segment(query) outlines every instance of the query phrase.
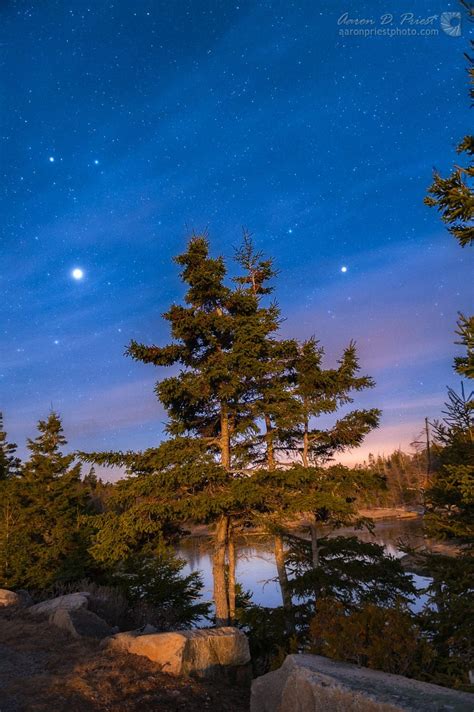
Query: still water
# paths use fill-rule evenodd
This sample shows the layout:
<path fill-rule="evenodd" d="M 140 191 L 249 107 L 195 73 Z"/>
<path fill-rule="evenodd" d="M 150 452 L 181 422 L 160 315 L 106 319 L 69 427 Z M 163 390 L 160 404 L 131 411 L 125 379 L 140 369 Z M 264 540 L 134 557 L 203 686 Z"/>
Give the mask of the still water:
<path fill-rule="evenodd" d="M 280 606 L 282 602 L 279 586 L 275 579 L 277 575 L 272 540 L 266 536 L 251 534 L 238 540 L 236 548 L 238 557 L 236 572 L 237 581 L 242 585 L 244 590 L 252 592 L 254 603 L 268 607 Z M 366 531 L 360 531 L 349 528 L 340 529 L 335 534 L 342 535 L 356 535 L 362 540 L 375 542 L 383 545 L 388 553 L 397 557 L 403 555 L 398 546 L 401 540 L 412 546 L 419 546 L 424 542 L 422 530 L 421 519 L 389 519 L 377 522 L 373 535 Z M 211 540 L 207 537 L 191 537 L 182 541 L 177 553 L 187 563 L 185 572 L 200 571 L 204 585 L 202 597 L 206 600 L 212 599 L 212 553 Z M 413 575 L 416 588 L 421 589 L 428 583 L 429 579 L 417 575 Z M 425 597 L 420 595 L 412 607 L 417 611 L 423 606 Z"/>

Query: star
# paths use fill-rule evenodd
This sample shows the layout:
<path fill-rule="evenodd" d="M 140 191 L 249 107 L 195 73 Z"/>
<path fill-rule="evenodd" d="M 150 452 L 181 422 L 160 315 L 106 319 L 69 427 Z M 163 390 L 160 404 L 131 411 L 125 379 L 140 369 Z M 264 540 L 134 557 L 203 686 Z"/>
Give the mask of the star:
<path fill-rule="evenodd" d="M 76 280 L 78 281 L 83 279 L 84 275 L 84 271 L 80 268 L 74 268 L 71 272 L 72 277 Z"/>
<path fill-rule="evenodd" d="M 55 162 L 55 158 L 53 156 L 49 156 L 49 159 L 48 159 L 50 163 L 54 163 Z"/>
<path fill-rule="evenodd" d="M 342 266 L 340 271 L 343 273 L 346 273 L 348 270 L 347 266 Z"/>
<path fill-rule="evenodd" d="M 95 159 L 94 162 L 95 165 L 99 165 L 99 160 L 97 159 Z"/>

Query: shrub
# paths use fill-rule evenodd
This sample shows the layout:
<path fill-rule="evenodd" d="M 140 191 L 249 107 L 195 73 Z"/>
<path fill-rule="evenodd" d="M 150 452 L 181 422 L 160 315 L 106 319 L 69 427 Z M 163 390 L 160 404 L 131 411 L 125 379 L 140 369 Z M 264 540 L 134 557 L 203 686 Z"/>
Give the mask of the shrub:
<path fill-rule="evenodd" d="M 311 652 L 331 658 L 410 677 L 425 677 L 435 656 L 434 650 L 427 640 L 423 638 L 420 630 L 407 610 L 398 606 L 394 608 L 382 608 L 370 602 L 350 612 L 338 601 L 326 598 L 317 601 L 316 615 L 310 623 L 310 644 Z"/>
<path fill-rule="evenodd" d="M 149 623 L 161 630 L 168 630 L 190 626 L 209 614 L 209 604 L 199 600 L 203 585 L 199 573 L 195 572 L 185 575 L 181 574 L 186 563 L 171 552 L 166 550 L 158 555 L 136 555 L 126 560 L 111 576 L 111 580 L 124 594 L 129 602 L 131 621 L 136 627 Z"/>

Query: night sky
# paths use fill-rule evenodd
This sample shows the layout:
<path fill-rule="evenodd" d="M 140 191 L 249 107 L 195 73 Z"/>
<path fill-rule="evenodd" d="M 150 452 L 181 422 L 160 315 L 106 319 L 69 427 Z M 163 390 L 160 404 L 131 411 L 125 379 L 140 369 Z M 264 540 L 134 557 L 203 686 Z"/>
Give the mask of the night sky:
<path fill-rule="evenodd" d="M 434 166 L 445 174 L 455 160 L 454 146 L 471 126 L 464 56 L 468 38 L 466 22 L 460 38 L 445 34 L 435 19 L 436 36 L 341 37 L 338 18 L 347 11 L 352 18 L 377 18 L 390 11 L 398 18 L 401 3 L 309 0 L 298 2 L 91 0 L 2 1 L 0 13 L 1 164 L 0 403 L 10 437 L 24 448 L 25 438 L 34 434 L 36 421 L 53 407 L 61 413 L 71 449 L 143 448 L 160 441 L 165 414 L 152 393 L 158 371 L 123 357 L 129 339 L 165 344 L 170 336 L 160 314 L 184 294 L 172 256 L 184 250 L 189 231 L 208 229 L 213 252 L 230 257 L 246 225 L 260 248 L 273 257 L 280 271 L 275 294 L 286 318 L 281 334 L 294 337 L 316 335 L 326 347 L 328 367 L 352 337 L 358 342 L 363 370 L 376 378 L 377 387 L 356 400 L 359 406 L 383 408 L 382 426 L 351 459 L 407 445 L 421 429 L 424 416 L 437 417 L 442 407 L 446 385 L 460 385 L 452 369 L 457 310 L 472 312 L 472 261 L 422 201 Z M 421 18 L 459 9 L 457 3 L 412 1 L 408 9 Z"/>

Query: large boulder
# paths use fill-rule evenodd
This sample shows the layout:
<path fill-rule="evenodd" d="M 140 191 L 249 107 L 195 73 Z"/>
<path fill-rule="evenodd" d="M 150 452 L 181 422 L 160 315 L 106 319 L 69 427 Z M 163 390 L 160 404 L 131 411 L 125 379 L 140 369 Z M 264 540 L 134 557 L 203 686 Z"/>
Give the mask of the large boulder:
<path fill-rule="evenodd" d="M 87 592 L 79 592 L 65 595 L 43 601 L 30 607 L 28 611 L 34 615 L 50 615 L 60 608 L 70 611 L 88 607 L 88 601 L 90 594 Z"/>
<path fill-rule="evenodd" d="M 249 671 L 248 665 L 250 661 L 248 641 L 244 633 L 233 627 L 224 627 L 212 629 L 197 629 L 165 633 L 142 633 L 138 631 L 120 633 L 103 642 L 107 647 L 146 657 L 160 665 L 163 672 L 176 676 L 189 675 L 200 677 L 212 677 L 230 674 L 234 677 L 245 677 Z"/>
<path fill-rule="evenodd" d="M 5 589 L 0 589 L 0 607 L 5 607 L 18 606 L 22 605 L 22 600 L 20 595 L 12 591 Z"/>
<path fill-rule="evenodd" d="M 320 656 L 306 655 L 289 655 L 285 660 L 282 667 L 253 681 L 251 695 L 251 712 L 370 712 L 442 712 L 471 712 L 474 708 L 474 695 L 464 693 L 403 677 L 344 663 L 336 662 Z"/>
<path fill-rule="evenodd" d="M 104 620 L 91 611 L 85 608 L 71 609 L 60 607 L 55 610 L 49 617 L 49 622 L 57 627 L 67 631 L 75 638 L 87 637 L 101 639 L 111 635 L 114 631 Z"/>

